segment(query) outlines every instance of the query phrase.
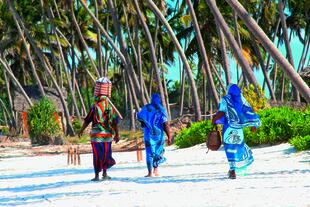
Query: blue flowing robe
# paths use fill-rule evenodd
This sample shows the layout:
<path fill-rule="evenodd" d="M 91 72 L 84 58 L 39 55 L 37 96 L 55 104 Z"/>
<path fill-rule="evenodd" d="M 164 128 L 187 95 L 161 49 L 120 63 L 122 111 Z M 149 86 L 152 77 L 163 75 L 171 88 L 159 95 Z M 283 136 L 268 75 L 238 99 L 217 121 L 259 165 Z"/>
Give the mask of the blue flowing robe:
<path fill-rule="evenodd" d="M 164 123 L 168 121 L 167 117 L 167 113 L 163 107 L 159 107 L 152 104 L 147 104 L 149 105 L 145 105 L 137 115 L 138 120 L 141 122 L 144 129 L 144 139 L 146 154 L 146 159 L 148 170 L 151 171 L 152 169 L 157 167 L 167 159 L 163 156 L 164 152 L 164 146 L 165 142 L 164 133 Z"/>
<path fill-rule="evenodd" d="M 216 121 L 216 124 L 223 124 L 223 132 L 222 130 L 223 143 L 227 159 L 231 170 L 242 169 L 250 165 L 254 160 L 251 149 L 248 147 L 244 141 L 243 127 L 252 126 L 259 127 L 260 123 L 259 116 L 253 112 L 251 107 L 246 100 L 241 94 L 240 89 L 235 85 L 231 86 L 228 91 L 228 95 L 224 96 L 220 102 L 218 112 L 224 112 L 225 116 L 220 119 Z"/>

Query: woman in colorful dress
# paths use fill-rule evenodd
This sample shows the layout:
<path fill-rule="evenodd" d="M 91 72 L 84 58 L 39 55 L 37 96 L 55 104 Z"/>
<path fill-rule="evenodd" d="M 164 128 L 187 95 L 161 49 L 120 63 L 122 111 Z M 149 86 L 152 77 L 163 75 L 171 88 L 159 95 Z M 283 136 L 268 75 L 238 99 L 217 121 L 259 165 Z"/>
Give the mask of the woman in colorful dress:
<path fill-rule="evenodd" d="M 216 115 L 212 121 L 212 124 L 223 124 L 222 136 L 223 138 L 223 143 L 227 159 L 230 167 L 228 175 L 230 179 L 236 179 L 236 170 L 244 169 L 248 166 L 254 161 L 251 150 L 244 141 L 243 127 L 251 127 L 252 132 L 256 132 L 256 128 L 260 126 L 260 120 L 258 115 L 254 113 L 251 107 L 243 96 L 242 97 L 241 91 L 236 84 L 232 84 L 228 86 L 227 95 L 223 97 L 219 105 L 218 111 Z"/>
<path fill-rule="evenodd" d="M 94 104 L 90 111 L 84 120 L 83 126 L 78 135 L 82 135 L 86 127 L 92 122 L 92 129 L 90 134 L 91 138 L 91 142 L 93 155 L 93 164 L 94 168 L 95 176 L 91 181 L 99 181 L 99 173 L 103 170 L 102 176 L 102 180 L 111 179 L 107 174 L 107 169 L 111 168 L 115 163 L 115 161 L 112 156 L 112 143 L 113 139 L 116 143 L 119 141 L 118 125 L 118 117 L 115 113 L 114 109 L 109 102 L 108 99 L 111 93 L 110 91 L 100 89 L 102 84 L 112 84 L 107 78 L 102 78 L 96 81 L 96 86 L 94 94 L 95 98 Z M 114 138 L 112 137 L 114 132 Z"/>
<path fill-rule="evenodd" d="M 166 133 L 168 141 L 168 145 L 171 145 L 170 127 L 169 124 L 166 111 L 162 105 L 160 100 L 160 96 L 156 93 L 152 95 L 150 104 L 145 105 L 137 115 L 137 117 L 141 124 L 144 129 L 144 141 L 146 153 L 146 161 L 147 165 L 148 173 L 145 177 L 159 176 L 158 170 L 158 166 L 163 163 L 166 159 L 163 155 L 165 150 L 164 149 L 165 140 L 164 136 L 164 132 Z"/>

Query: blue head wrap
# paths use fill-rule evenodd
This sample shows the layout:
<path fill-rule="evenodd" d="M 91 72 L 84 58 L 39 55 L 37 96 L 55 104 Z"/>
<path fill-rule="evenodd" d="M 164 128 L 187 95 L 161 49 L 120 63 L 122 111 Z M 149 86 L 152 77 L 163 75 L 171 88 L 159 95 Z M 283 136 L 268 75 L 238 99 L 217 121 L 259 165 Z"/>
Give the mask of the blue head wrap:
<path fill-rule="evenodd" d="M 226 120 L 229 124 L 231 126 L 237 128 L 248 126 L 256 126 L 256 127 L 260 126 L 260 122 L 259 117 L 256 113 L 253 112 L 252 108 L 243 96 L 242 96 L 240 88 L 235 84 L 230 84 L 227 91 L 227 95 L 223 97 L 226 107 L 225 118 L 220 119 L 215 123 L 223 124 Z"/>
<path fill-rule="evenodd" d="M 236 85 L 238 84 L 230 84 L 228 87 L 227 93 L 229 94 L 232 100 L 235 107 L 238 111 L 242 109 L 243 103 L 242 98 L 240 97 L 242 97 L 240 88 Z"/>
<path fill-rule="evenodd" d="M 151 99 L 151 104 L 157 108 L 158 108 L 162 107 L 161 100 L 159 94 L 155 93 L 153 93 Z"/>

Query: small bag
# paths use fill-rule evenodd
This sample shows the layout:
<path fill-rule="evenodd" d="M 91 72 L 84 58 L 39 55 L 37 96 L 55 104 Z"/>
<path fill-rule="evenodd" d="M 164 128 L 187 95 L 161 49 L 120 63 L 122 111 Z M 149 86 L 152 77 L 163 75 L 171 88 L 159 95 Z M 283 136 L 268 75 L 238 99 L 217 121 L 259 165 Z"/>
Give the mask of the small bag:
<path fill-rule="evenodd" d="M 217 126 L 215 126 L 213 130 L 210 132 L 209 133 L 207 138 L 206 143 L 208 149 L 207 154 L 209 150 L 214 151 L 218 150 L 220 147 L 222 143 L 221 139 L 221 135 L 219 131 Z"/>

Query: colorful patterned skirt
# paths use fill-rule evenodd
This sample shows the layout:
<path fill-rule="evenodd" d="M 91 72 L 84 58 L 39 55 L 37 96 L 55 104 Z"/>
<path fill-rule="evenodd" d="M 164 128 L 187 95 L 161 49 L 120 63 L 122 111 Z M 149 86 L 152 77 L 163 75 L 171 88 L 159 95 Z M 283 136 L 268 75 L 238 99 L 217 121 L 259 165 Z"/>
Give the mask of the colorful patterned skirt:
<path fill-rule="evenodd" d="M 251 164 L 254 160 L 251 149 L 245 144 L 244 139 L 243 129 L 241 128 L 237 128 L 227 127 L 223 132 L 223 142 L 226 155 L 230 168 L 230 170 L 242 170 L 244 169 Z"/>
<path fill-rule="evenodd" d="M 102 171 L 102 170 L 106 170 L 113 166 L 115 164 L 115 160 L 112 157 L 112 143 L 110 142 L 91 142 L 93 154 L 93 162 L 94 170 L 96 174 Z"/>

